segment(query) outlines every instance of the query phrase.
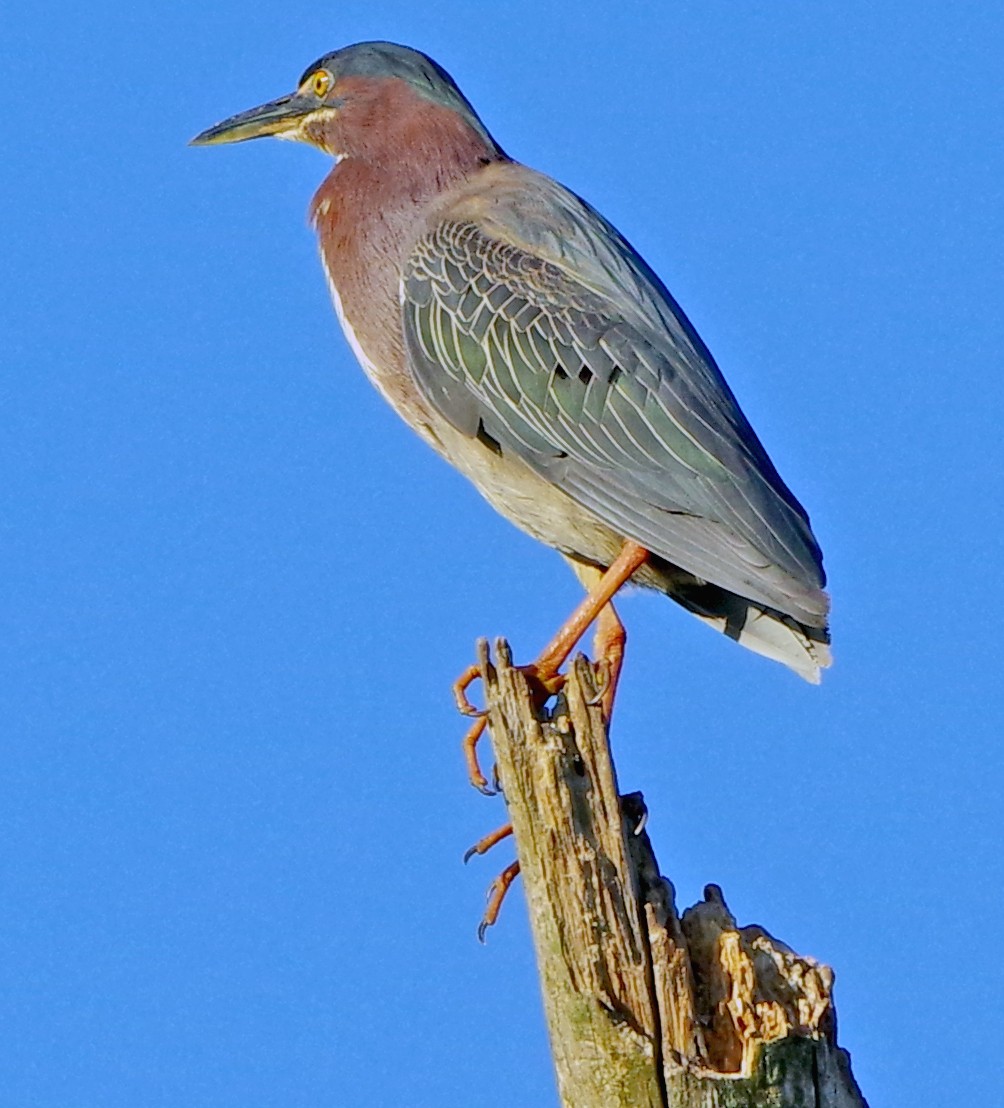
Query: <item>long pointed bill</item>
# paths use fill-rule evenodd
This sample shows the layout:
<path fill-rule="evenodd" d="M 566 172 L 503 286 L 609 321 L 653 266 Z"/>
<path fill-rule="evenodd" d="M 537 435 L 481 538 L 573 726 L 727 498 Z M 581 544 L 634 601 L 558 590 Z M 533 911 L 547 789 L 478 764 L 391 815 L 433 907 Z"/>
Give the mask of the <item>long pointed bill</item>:
<path fill-rule="evenodd" d="M 317 101 L 297 93 L 293 93 L 233 116 L 207 129 L 191 140 L 190 145 L 199 146 L 233 143 L 260 137 L 281 135 L 296 129 L 305 116 L 318 109 Z"/>

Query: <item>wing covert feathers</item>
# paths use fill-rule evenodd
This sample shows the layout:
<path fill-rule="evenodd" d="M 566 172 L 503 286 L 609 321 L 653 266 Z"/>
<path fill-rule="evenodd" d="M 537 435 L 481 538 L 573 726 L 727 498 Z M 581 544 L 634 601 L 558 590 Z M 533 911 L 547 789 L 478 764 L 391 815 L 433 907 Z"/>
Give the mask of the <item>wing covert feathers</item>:
<path fill-rule="evenodd" d="M 412 371 L 425 398 L 454 428 L 471 437 L 484 435 L 588 510 L 610 529 L 643 544 L 660 558 L 727 593 L 754 603 L 739 642 L 793 666 L 791 635 L 805 640 L 803 675 L 811 679 L 827 661 L 825 626 L 828 607 L 820 552 L 805 512 L 777 473 L 706 348 L 662 284 L 627 243 L 585 203 L 550 180 L 518 166 L 494 167 L 490 204 L 473 189 L 439 215 L 419 238 L 405 267 L 401 291 L 404 332 Z M 704 612 L 671 593 L 708 623 L 727 618 L 727 613 Z"/>

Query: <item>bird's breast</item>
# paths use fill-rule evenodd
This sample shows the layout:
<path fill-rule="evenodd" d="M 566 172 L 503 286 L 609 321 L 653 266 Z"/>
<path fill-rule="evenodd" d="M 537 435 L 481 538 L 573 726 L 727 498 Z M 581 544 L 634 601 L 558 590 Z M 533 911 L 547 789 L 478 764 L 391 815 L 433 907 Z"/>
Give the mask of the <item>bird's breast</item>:
<path fill-rule="evenodd" d="M 319 239 L 320 255 L 335 310 L 348 343 L 367 376 L 390 406 L 415 430 L 438 450 L 433 415 L 422 397 L 409 370 L 400 319 L 400 282 L 401 260 L 408 229 L 405 219 L 372 218 L 372 209 L 353 210 L 353 194 L 326 195 L 323 185 L 311 210 Z"/>
<path fill-rule="evenodd" d="M 368 377 L 388 403 L 398 409 L 401 405 L 401 398 L 398 394 L 400 390 L 395 387 L 396 370 L 395 361 L 395 351 L 387 351 L 382 361 L 379 353 L 375 352 L 371 354 L 363 344 L 352 321 L 347 313 L 338 285 L 332 273 L 323 248 L 321 258 L 334 308 L 345 337 L 356 358 Z"/>

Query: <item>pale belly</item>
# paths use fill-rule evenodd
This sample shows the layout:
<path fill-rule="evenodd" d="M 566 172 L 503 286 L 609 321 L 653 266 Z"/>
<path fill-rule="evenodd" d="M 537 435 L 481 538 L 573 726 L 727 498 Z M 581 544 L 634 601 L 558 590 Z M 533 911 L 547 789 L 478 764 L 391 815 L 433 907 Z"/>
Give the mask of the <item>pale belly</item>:
<path fill-rule="evenodd" d="M 435 429 L 442 445 L 441 453 L 459 471 L 465 475 L 496 510 L 522 530 L 543 543 L 569 556 L 603 565 L 611 563 L 623 545 L 624 538 L 616 534 L 557 488 L 537 475 L 518 459 L 497 454 L 475 439 L 468 438 L 440 420 Z"/>

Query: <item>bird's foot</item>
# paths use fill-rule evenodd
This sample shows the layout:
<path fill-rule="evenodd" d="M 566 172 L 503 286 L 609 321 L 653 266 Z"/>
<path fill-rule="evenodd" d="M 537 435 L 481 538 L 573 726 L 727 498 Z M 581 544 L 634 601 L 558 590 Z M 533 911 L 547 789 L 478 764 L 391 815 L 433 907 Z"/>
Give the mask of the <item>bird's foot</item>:
<path fill-rule="evenodd" d="M 461 714 L 476 717 L 464 737 L 462 744 L 470 784 L 484 795 L 491 796 L 498 792 L 496 776 L 493 788 L 481 769 L 477 754 L 477 746 L 486 729 L 487 719 L 485 711 L 470 704 L 466 691 L 480 675 L 480 666 L 472 665 L 467 668 L 453 684 L 454 699 Z M 547 673 L 542 671 L 538 662 L 517 668 L 526 676 L 533 692 L 535 701 L 541 709 L 549 698 L 557 693 L 565 684 L 565 675 L 555 672 Z"/>
<path fill-rule="evenodd" d="M 479 942 L 484 943 L 487 929 L 496 922 L 504 899 L 509 888 L 519 872 L 519 862 L 515 861 L 505 868 L 494 880 L 488 890 L 488 904 L 477 931 Z M 511 823 L 502 826 L 482 838 L 465 852 L 463 860 L 466 865 L 473 856 L 485 854 L 496 845 L 513 834 L 513 828 Z"/>
<path fill-rule="evenodd" d="M 481 770 L 476 748 L 486 728 L 487 720 L 483 714 L 470 727 L 464 737 L 462 745 L 470 784 L 485 796 L 492 796 L 497 794 L 498 789 L 491 786 Z"/>
<path fill-rule="evenodd" d="M 541 659 L 536 662 L 516 667 L 525 675 L 541 705 L 562 688 L 565 682 L 565 676 L 548 666 Z M 472 704 L 467 695 L 467 690 L 481 675 L 480 665 L 472 664 L 465 669 L 452 685 L 453 696 L 458 710 L 461 714 L 471 717 L 483 718 L 486 712 Z"/>
<path fill-rule="evenodd" d="M 481 676 L 481 670 L 479 664 L 472 664 L 464 670 L 452 685 L 452 690 L 457 708 L 460 713 L 472 717 L 484 717 L 485 713 L 483 709 L 479 709 L 471 703 L 467 696 L 467 690 L 473 682 Z"/>
<path fill-rule="evenodd" d="M 477 932 L 479 942 L 484 944 L 487 931 L 497 921 L 502 904 L 510 887 L 520 871 L 520 864 L 518 860 L 511 863 L 496 877 L 489 888 L 487 896 L 488 902 Z"/>
<path fill-rule="evenodd" d="M 502 826 L 485 836 L 467 850 L 463 858 L 464 864 L 468 863 L 473 856 L 485 854 L 501 841 L 513 835 L 513 828 L 511 823 Z"/>

